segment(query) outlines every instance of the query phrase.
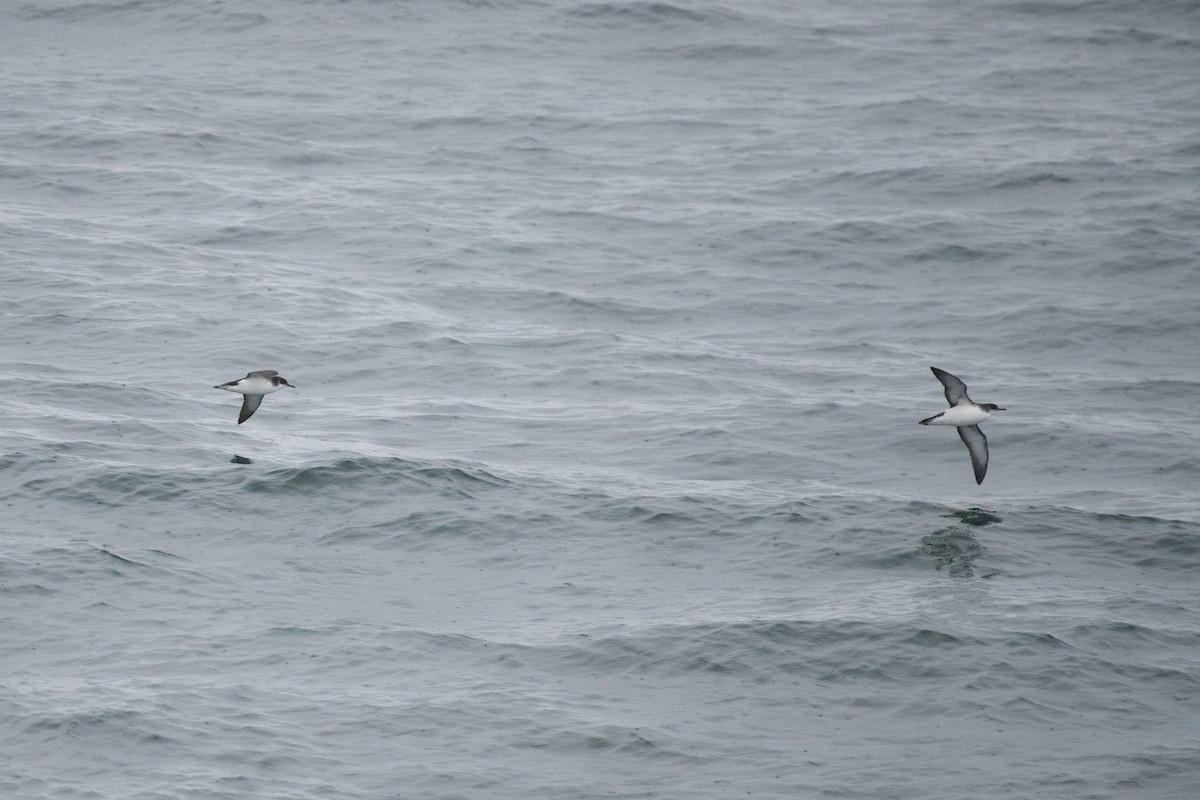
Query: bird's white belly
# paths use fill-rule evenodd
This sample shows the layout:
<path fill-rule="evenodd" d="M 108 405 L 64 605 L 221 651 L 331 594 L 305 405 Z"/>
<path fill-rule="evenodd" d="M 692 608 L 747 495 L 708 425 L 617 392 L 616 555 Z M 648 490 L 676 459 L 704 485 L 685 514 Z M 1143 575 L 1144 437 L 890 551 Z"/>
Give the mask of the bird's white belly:
<path fill-rule="evenodd" d="M 931 425 L 968 426 L 977 424 L 989 418 L 991 412 L 984 411 L 973 405 L 963 405 L 950 408 L 935 420 L 929 421 Z"/>
<path fill-rule="evenodd" d="M 273 384 L 270 380 L 259 377 L 253 378 L 245 378 L 232 387 L 228 387 L 230 391 L 238 392 L 244 394 L 250 394 L 263 395 L 272 393 L 278 390 L 280 387 Z"/>

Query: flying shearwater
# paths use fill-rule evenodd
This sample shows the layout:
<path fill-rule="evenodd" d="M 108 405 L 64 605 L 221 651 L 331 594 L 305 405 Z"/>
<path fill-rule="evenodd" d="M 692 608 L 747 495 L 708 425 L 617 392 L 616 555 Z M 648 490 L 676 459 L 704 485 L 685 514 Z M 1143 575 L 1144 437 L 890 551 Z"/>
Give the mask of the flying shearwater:
<path fill-rule="evenodd" d="M 967 395 L 967 387 L 961 380 L 947 372 L 936 367 L 931 367 L 932 372 L 944 386 L 946 398 L 952 408 L 918 422 L 922 425 L 955 425 L 960 437 L 969 451 L 977 484 L 981 484 L 986 474 L 989 455 L 986 437 L 977 424 L 989 418 L 992 412 L 1007 410 L 994 404 L 972 402 Z"/>
<path fill-rule="evenodd" d="M 285 386 L 296 388 L 274 370 L 262 370 L 248 373 L 246 377 L 213 387 L 239 393 L 244 396 L 238 421 L 240 425 L 253 415 L 260 405 L 265 395 L 276 391 Z"/>

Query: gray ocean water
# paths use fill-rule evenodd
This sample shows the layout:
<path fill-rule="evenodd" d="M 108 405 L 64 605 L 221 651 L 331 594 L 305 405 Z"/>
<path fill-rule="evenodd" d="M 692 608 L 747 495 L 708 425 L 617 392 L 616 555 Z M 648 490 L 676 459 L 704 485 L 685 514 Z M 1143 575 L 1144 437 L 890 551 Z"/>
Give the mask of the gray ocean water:
<path fill-rule="evenodd" d="M 1200 798 L 1200 432 L 1200 6 L 1190 0 L 803 2 L 496 1 L 34 0 L 0 7 L 0 796 L 7 798 L 920 798 Z M 931 364 L 962 377 L 975 399 L 1008 408 L 985 423 L 992 463 L 981 487 L 954 431 L 915 424 L 946 407 Z M 246 425 L 236 424 L 240 397 L 211 388 L 256 369 L 277 369 L 299 388 L 270 395 Z"/>

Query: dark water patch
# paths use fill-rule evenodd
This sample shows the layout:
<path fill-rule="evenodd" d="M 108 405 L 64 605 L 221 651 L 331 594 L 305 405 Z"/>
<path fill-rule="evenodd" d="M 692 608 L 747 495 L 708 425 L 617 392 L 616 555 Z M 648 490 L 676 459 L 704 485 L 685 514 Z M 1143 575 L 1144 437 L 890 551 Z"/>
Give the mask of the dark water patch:
<path fill-rule="evenodd" d="M 0 474 L 8 473 L 9 479 L 44 467 L 54 461 L 53 457 L 35 455 L 22 451 L 13 451 L 0 456 Z"/>
<path fill-rule="evenodd" d="M 600 325 L 597 321 L 618 319 L 633 322 L 661 321 L 672 310 L 661 305 L 647 303 L 645 298 L 625 290 L 609 295 L 576 291 L 490 285 L 459 286 L 452 295 L 445 296 L 442 302 L 459 308 L 506 307 L 522 309 L 530 315 L 543 320 L 543 325 L 526 325 L 500 333 L 487 340 L 474 337 L 469 341 L 477 347 L 489 344 L 513 347 L 537 345 L 581 348 L 582 352 L 593 352 L 623 341 L 606 325 Z"/>
<path fill-rule="evenodd" d="M 996 513 L 976 507 L 972 507 L 968 509 L 952 511 L 946 516 L 960 520 L 964 524 L 973 527 L 985 527 L 989 525 L 997 524 L 1003 521 Z"/>
<path fill-rule="evenodd" d="M 698 61 L 706 64 L 717 63 L 728 60 L 739 62 L 749 60 L 778 58 L 779 48 L 770 45 L 739 42 L 710 42 L 708 43 L 646 48 L 638 52 L 638 58 L 652 59 L 656 61 L 677 59 Z"/>
<path fill-rule="evenodd" d="M 151 549 L 147 551 L 153 555 L 160 556 L 172 559 L 183 559 L 183 557 L 166 551 L 155 549 Z"/>
<path fill-rule="evenodd" d="M 666 755 L 680 755 L 674 751 L 668 752 L 656 741 L 656 736 L 649 728 L 629 727 L 611 724 L 591 723 L 581 720 L 557 720 L 552 724 L 538 724 L 535 720 L 525 724 L 518 732 L 517 746 L 546 751 L 548 756 L 555 753 L 594 756 L 616 756 L 623 755 L 651 759 Z"/>
<path fill-rule="evenodd" d="M 738 548 L 739 555 L 750 559 L 759 558 L 766 552 L 777 553 L 811 547 L 810 536 L 816 524 L 816 509 L 811 510 L 801 501 L 776 502 L 759 505 L 745 502 L 741 498 L 684 494 L 677 496 L 639 496 L 590 500 L 580 506 L 579 513 L 586 520 L 602 523 L 605 529 L 613 532 L 645 536 L 647 545 L 669 550 L 685 547 L 705 548 L 716 542 L 742 542 L 744 546 Z"/>
<path fill-rule="evenodd" d="M 424 479 L 429 486 L 437 485 L 457 488 L 467 486 L 498 488 L 510 485 L 509 481 L 492 474 L 482 468 L 451 466 L 439 466 L 435 467 L 422 467 L 414 470 L 413 475 L 420 479 Z"/>
<path fill-rule="evenodd" d="M 1135 560 L 1136 565 L 1143 568 L 1156 568 L 1178 570 L 1192 570 L 1200 568 L 1200 525 L 1175 522 L 1163 525 L 1161 529 L 1146 535 L 1133 535 L 1125 541 L 1124 546 Z"/>
<path fill-rule="evenodd" d="M 464 339 L 454 336 L 438 335 L 413 341 L 411 346 L 419 350 L 426 349 L 435 350 L 440 352 L 450 350 L 465 354 L 473 353 L 475 348 L 473 344 L 469 343 Z M 395 329 L 399 326 L 404 333 L 413 327 L 410 323 L 398 323 L 392 322 L 366 329 L 361 332 L 367 335 L 378 335 L 388 338 L 393 337 L 398 334 Z"/>
<path fill-rule="evenodd" d="M 282 238 L 292 238 L 292 232 L 283 229 L 251 224 L 236 224 L 223 226 L 195 238 L 190 244 L 197 247 L 208 248 L 241 248 L 267 244 Z"/>
<path fill-rule="evenodd" d="M 339 528 L 321 537 L 321 544 L 346 544 L 361 542 L 383 547 L 398 547 L 415 552 L 449 541 L 486 535 L 488 530 L 494 530 L 494 522 L 486 515 L 451 512 L 444 510 L 417 510 L 380 523 Z"/>
<path fill-rule="evenodd" d="M 1161 653 L 1173 652 L 1180 656 L 1187 658 L 1200 651 L 1200 632 L 1172 627 L 1156 627 L 1119 620 L 1088 622 L 1073 626 L 1064 636 L 1081 647 L 1086 646 L 1097 652 L 1123 652 L 1132 655 L 1153 647 Z"/>
<path fill-rule="evenodd" d="M 1121 663 L 1111 667 L 1112 673 L 1136 682 L 1146 682 L 1153 683 L 1159 691 L 1168 690 L 1174 698 L 1187 701 L 1200 700 L 1200 677 L 1196 673 L 1194 666 L 1189 663 L 1182 663 L 1175 667 L 1163 666 L 1141 663 Z M 1127 701 L 1124 707 L 1133 701 Z"/>
<path fill-rule="evenodd" d="M 1132 690 L 1138 681 L 1155 681 L 1156 691 L 1194 696 L 1200 687 L 1200 679 L 1181 662 L 1179 667 L 1148 665 L 1129 660 L 1133 654 L 1150 643 L 1144 631 L 1139 631 L 1118 649 L 1113 647 L 1114 641 L 1128 635 L 1114 625 L 1103 638 L 1093 638 L 1103 630 L 1085 627 L 1081 630 L 1063 632 L 1073 643 L 1051 633 L 1015 632 L 978 653 L 978 663 L 965 685 L 968 689 L 995 691 L 1039 690 L 1038 695 L 1073 697 L 1079 703 L 1084 696 L 1090 708 L 1124 713 L 1138 711 L 1129 705 L 1139 693 Z"/>
<path fill-rule="evenodd" d="M 41 583 L 24 580 L 21 576 L 12 574 L 6 569 L 4 564 L 0 561 L 0 594 L 16 597 L 28 597 L 49 596 L 63 590 L 49 587 Z"/>
<path fill-rule="evenodd" d="M 308 150 L 297 150 L 281 154 L 275 157 L 275 162 L 285 168 L 293 168 L 297 167 L 306 168 L 345 164 L 349 159 L 342 152 L 335 150 Z"/>
<path fill-rule="evenodd" d="M 781 502 L 768 504 L 741 515 L 737 518 L 739 524 L 745 527 L 751 527 L 762 523 L 775 524 L 802 524 L 817 521 L 819 512 L 810 503 L 799 500 L 790 500 Z"/>
<path fill-rule="evenodd" d="M 29 736 L 43 738 L 50 734 L 85 741 L 95 738 L 102 739 L 111 747 L 116 739 L 131 747 L 151 746 L 170 742 L 171 738 L 155 731 L 157 725 L 153 716 L 138 710 L 115 707 L 57 712 L 45 711 L 29 715 L 21 723 L 23 731 Z"/>
<path fill-rule="evenodd" d="M 983 262 L 992 262 L 1006 259 L 1009 255 L 1007 251 L 999 247 L 972 247 L 954 243 L 943 243 L 924 247 L 909 252 L 905 257 L 915 263 L 935 262 L 939 264 L 959 265 Z"/>
<path fill-rule="evenodd" d="M 921 167 L 889 167 L 891 168 L 833 172 L 819 181 L 820 186 L 828 190 L 839 189 L 844 191 L 869 189 L 874 190 L 901 186 L 937 184 L 942 180 L 941 174 L 931 168 Z M 843 216 L 840 220 L 824 225 L 824 231 L 837 234 L 837 238 L 847 243 L 862 245 L 867 243 L 890 240 L 897 237 L 886 232 L 900 229 L 884 221 L 867 217 L 847 219 Z"/>
<path fill-rule="evenodd" d="M 590 2 L 571 5 L 565 13 L 570 17 L 602 25 L 623 27 L 634 25 L 654 31 L 677 25 L 700 26 L 716 25 L 743 20 L 743 16 L 732 8 L 709 4 L 691 4 L 687 6 L 665 2 L 644 2 L 640 0 L 628 0 L 624 2 Z"/>
<path fill-rule="evenodd" d="M 654 627 L 618 636 L 595 637 L 551 648 L 557 659 L 565 659 L 573 670 L 669 675 L 706 674 L 765 682 L 801 675 L 820 681 L 870 680 L 892 683 L 954 676 L 956 652 L 984 646 L 983 640 L 925 628 L 855 622 L 822 622 L 763 620 L 736 623 Z M 930 653 L 941 655 L 931 660 Z"/>
<path fill-rule="evenodd" d="M 1118 800 L 1153 791 L 1157 800 L 1193 800 L 1195 793 L 1195 776 L 1200 769 L 1200 757 L 1194 748 L 1174 741 L 1168 744 L 1155 744 L 1128 748 L 1105 756 L 1082 759 L 1082 767 L 1100 788 L 1109 789 L 1104 795 L 1094 790 L 1079 797 L 1114 797 Z"/>
<path fill-rule="evenodd" d="M 1074 509 L 1043 509 L 1027 514 L 1015 529 L 1023 529 L 1054 537 L 1056 550 L 1086 561 L 1096 562 L 1109 566 L 1123 564 L 1142 569 L 1171 572 L 1200 570 L 1200 523 L 1174 519 L 1106 513 Z"/>
<path fill-rule="evenodd" d="M 331 623 L 314 625 L 296 624 L 274 625 L 227 644 L 230 649 L 229 656 L 246 663 L 253 660 L 270 658 L 274 664 L 292 663 L 295 669 L 318 672 L 328 670 L 331 664 L 355 672 L 361 668 L 362 674 L 378 676 L 373 670 L 380 663 L 406 664 L 411 668 L 442 662 L 462 663 L 469 661 L 509 667 L 515 664 L 512 656 L 522 650 L 521 646 L 461 633 L 444 633 L 399 625 L 383 625 L 345 619 Z M 257 646 L 264 638 L 272 644 L 266 648 Z"/>
<path fill-rule="evenodd" d="M 1140 377 L 1136 380 L 1127 382 L 1106 381 L 1088 389 L 1095 391 L 1101 391 L 1116 394 L 1142 405 L 1149 406 L 1161 402 L 1163 397 L 1186 395 L 1193 396 L 1200 392 L 1200 381 L 1175 378 Z"/>
<path fill-rule="evenodd" d="M 97 549 L 101 555 L 121 563 L 140 567 L 145 565 L 119 555 L 102 547 Z"/>
<path fill-rule="evenodd" d="M 168 0 L 128 0 L 118 3 L 84 2 L 70 2 L 55 4 L 25 5 L 20 7 L 17 12 L 19 18 L 32 21 L 51 21 L 72 23 L 106 21 L 119 21 L 124 19 L 131 13 L 139 14 L 172 5 Z"/>
<path fill-rule="evenodd" d="M 490 124 L 491 122 L 488 118 L 476 115 L 451 115 L 439 114 L 435 116 L 429 116 L 415 121 L 411 124 L 414 130 L 421 131 L 432 129 L 452 128 L 471 128 Z M 457 163 L 458 158 L 446 158 L 446 163 Z"/>
<path fill-rule="evenodd" d="M 58 151 L 94 154 L 96 152 L 119 152 L 125 143 L 116 135 L 106 135 L 100 128 L 82 129 L 76 126 L 52 125 L 43 128 L 33 137 L 43 147 L 50 151 Z M 78 175 L 75 182 L 68 183 L 61 179 L 49 180 L 40 184 L 40 189 L 68 196 L 90 196 L 96 194 L 97 190 L 87 185 L 91 181 L 84 181 L 85 175 Z"/>
<path fill-rule="evenodd" d="M 1182 32 L 1175 32 L 1164 30 L 1152 30 L 1144 27 L 1130 26 L 1119 28 L 1101 28 L 1079 38 L 1088 45 L 1109 46 L 1124 50 L 1130 45 L 1150 45 L 1180 49 L 1186 51 L 1200 49 L 1200 37 Z M 1062 38 L 1070 41 L 1071 37 L 1052 37 L 1047 38 L 1053 43 L 1061 43 Z M 1075 39 L 1073 43 L 1078 44 L 1079 39 Z"/>
<path fill-rule="evenodd" d="M 81 543 L 73 543 L 69 545 L 37 549 L 20 558 L 13 557 L 0 562 L 0 572 L 13 580 L 36 580 L 42 589 L 49 591 L 68 588 L 73 582 L 87 578 L 114 579 L 129 581 L 179 582 L 180 588 L 201 579 L 186 563 L 162 564 L 157 551 L 146 551 L 148 558 L 140 559 L 119 553 L 110 547 Z M 176 562 L 182 561 L 179 557 L 171 556 Z"/>
<path fill-rule="evenodd" d="M 269 494 L 308 494 L 320 492 L 337 491 L 342 494 L 356 495 L 384 491 L 376 497 L 383 503 L 403 492 L 434 491 L 446 496 L 468 499 L 492 489 L 502 488 L 510 483 L 480 467 L 464 465 L 429 465 L 398 458 L 344 458 L 325 465 L 272 470 L 263 477 L 248 479 L 243 487 L 249 492 Z"/>
<path fill-rule="evenodd" d="M 573 529 L 569 521 L 554 514 L 537 510 L 523 511 L 500 511 L 486 504 L 470 503 L 450 510 L 443 507 L 416 509 L 377 523 L 340 526 L 320 537 L 319 542 L 325 545 L 363 544 L 384 549 L 398 548 L 411 553 L 438 551 L 467 542 L 494 544 L 564 534 Z M 509 556 L 500 554 L 492 559 L 506 560 Z"/>
<path fill-rule="evenodd" d="M 163 15 L 161 22 L 164 27 L 170 30 L 191 33 L 237 34 L 270 24 L 270 18 L 261 13 L 245 11 L 228 10 L 221 6 L 213 6 L 207 7 L 198 4 L 187 13 L 176 11 Z"/>
<path fill-rule="evenodd" d="M 89 468 L 83 476 L 68 471 L 51 478 L 39 478 L 28 481 L 21 487 L 29 494 L 86 506 L 95 506 L 105 508 L 120 508 L 132 503 L 155 502 L 167 502 L 180 499 L 194 492 L 196 488 L 191 479 L 175 473 L 134 467 L 120 468 L 106 466 Z"/>
<path fill-rule="evenodd" d="M 713 529 L 712 509 L 703 506 L 702 501 L 685 499 L 644 497 L 615 499 L 590 504 L 583 512 L 584 516 L 597 520 L 620 525 L 645 525 L 657 531 L 685 531 L 698 532 Z"/>
<path fill-rule="evenodd" d="M 1013 636 L 1008 642 L 1009 652 L 1021 656 L 1033 656 L 1042 655 L 1047 648 L 1056 650 L 1061 648 L 1072 649 L 1067 643 L 1054 634 L 1044 633 L 1019 633 Z"/>
<path fill-rule="evenodd" d="M 1017 190 L 1026 190 L 1048 184 L 1069 184 L 1075 182 L 1072 177 L 1052 172 L 1035 172 L 1015 177 L 1009 177 L 992 184 L 988 189 L 994 191 Z"/>

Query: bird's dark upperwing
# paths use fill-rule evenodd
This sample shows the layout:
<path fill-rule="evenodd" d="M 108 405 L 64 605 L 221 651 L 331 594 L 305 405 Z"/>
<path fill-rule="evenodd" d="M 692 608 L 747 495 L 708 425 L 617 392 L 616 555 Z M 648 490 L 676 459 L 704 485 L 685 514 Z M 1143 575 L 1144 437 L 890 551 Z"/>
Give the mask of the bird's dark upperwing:
<path fill-rule="evenodd" d="M 946 398 L 950 406 L 955 406 L 964 401 L 971 402 L 967 396 L 967 386 L 959 379 L 953 375 L 936 367 L 931 367 L 932 372 L 944 386 Z"/>

